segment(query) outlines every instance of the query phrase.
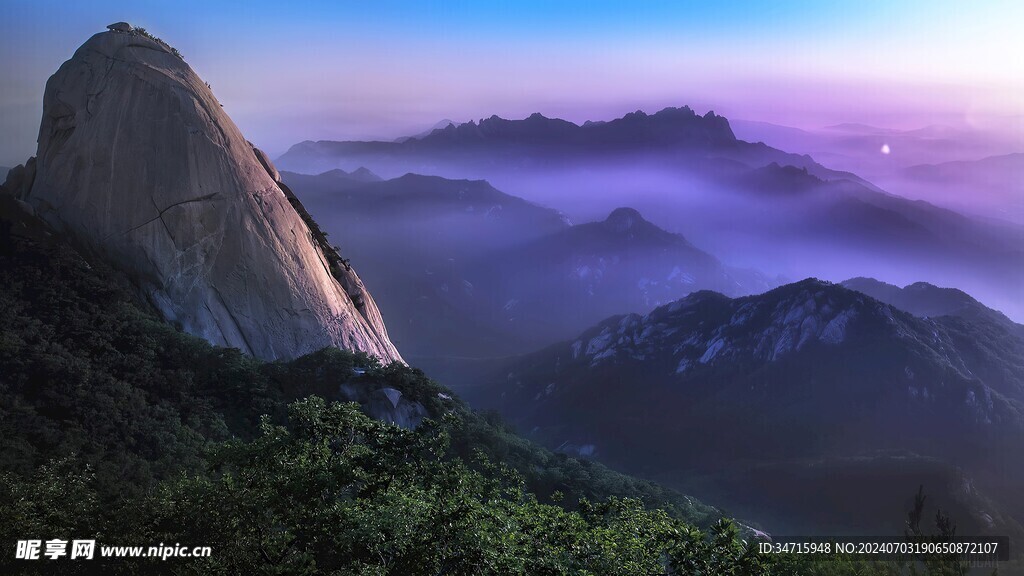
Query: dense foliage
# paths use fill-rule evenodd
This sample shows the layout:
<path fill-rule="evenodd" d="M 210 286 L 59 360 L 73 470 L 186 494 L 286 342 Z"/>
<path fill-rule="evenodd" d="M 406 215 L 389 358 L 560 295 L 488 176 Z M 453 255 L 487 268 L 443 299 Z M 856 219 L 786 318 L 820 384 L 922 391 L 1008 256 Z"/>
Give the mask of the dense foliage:
<path fill-rule="evenodd" d="M 524 490 L 516 474 L 481 459 L 473 465 L 447 457 L 447 436 L 442 423 L 429 423 L 410 431 L 369 419 L 353 404 L 332 403 L 314 397 L 292 404 L 287 428 L 263 421 L 260 435 L 252 441 L 233 440 L 218 445 L 210 454 L 210 468 L 202 474 L 181 476 L 165 482 L 144 497 L 122 503 L 110 512 L 93 487 L 95 475 L 66 461 L 43 467 L 30 479 L 6 478 L 3 516 L 16 520 L 0 532 L 5 539 L 99 532 L 103 541 L 124 545 L 175 542 L 211 546 L 216 552 L 210 559 L 170 560 L 191 573 L 214 574 L 595 574 L 658 574 L 670 568 L 704 567 L 704 574 L 763 574 L 777 561 L 757 555 L 738 539 L 736 528 L 724 519 L 711 529 L 713 537 L 660 511 L 646 510 L 638 500 L 613 498 L 597 504 L 584 500 L 577 512 L 539 502 Z M 161 566 L 99 559 L 96 563 L 66 564 L 72 568 L 112 571 Z"/>

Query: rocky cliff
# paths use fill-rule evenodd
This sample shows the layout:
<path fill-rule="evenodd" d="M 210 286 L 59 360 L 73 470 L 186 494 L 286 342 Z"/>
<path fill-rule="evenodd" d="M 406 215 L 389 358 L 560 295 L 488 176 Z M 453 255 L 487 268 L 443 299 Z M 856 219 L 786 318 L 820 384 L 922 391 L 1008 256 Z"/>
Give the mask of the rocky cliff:
<path fill-rule="evenodd" d="M 371 353 L 385 362 L 402 359 L 389 339 L 376 305 L 357 275 L 335 251 L 298 202 L 279 182 L 280 176 L 265 155 L 248 143 L 214 96 L 209 86 L 166 44 L 138 30 L 110 31 L 92 36 L 47 82 L 36 158 L 12 173 L 6 186 L 27 201 L 43 219 L 129 273 L 168 320 L 216 344 L 235 347 L 263 359 L 291 358 L 329 345 Z"/>

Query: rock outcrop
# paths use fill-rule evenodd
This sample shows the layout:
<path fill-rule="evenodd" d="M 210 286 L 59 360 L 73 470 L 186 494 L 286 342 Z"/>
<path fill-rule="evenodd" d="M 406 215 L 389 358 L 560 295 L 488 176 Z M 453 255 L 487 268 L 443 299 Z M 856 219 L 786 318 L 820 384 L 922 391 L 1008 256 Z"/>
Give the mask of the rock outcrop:
<path fill-rule="evenodd" d="M 341 384 L 339 391 L 341 397 L 350 402 L 358 403 L 366 414 L 375 419 L 384 422 L 394 424 L 406 429 L 415 429 L 429 414 L 426 408 L 419 402 L 408 398 L 399 390 L 389 387 L 373 388 L 349 384 Z"/>
<path fill-rule="evenodd" d="M 402 359 L 390 341 L 375 303 L 350 265 L 337 254 L 294 197 L 285 194 L 277 171 L 267 157 L 248 143 L 201 78 L 165 44 L 140 32 L 109 31 L 92 36 L 47 82 L 35 164 L 19 171 L 10 184 L 44 219 L 132 275 L 166 319 L 214 343 L 235 347 L 262 359 L 290 358 L 327 346 L 366 351 L 386 362 Z"/>

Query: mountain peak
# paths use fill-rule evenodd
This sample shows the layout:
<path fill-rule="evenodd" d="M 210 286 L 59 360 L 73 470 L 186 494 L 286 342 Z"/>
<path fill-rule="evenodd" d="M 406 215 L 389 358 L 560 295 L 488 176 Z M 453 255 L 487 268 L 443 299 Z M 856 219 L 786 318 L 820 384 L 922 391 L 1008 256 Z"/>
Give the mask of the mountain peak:
<path fill-rule="evenodd" d="M 648 223 L 636 209 L 628 207 L 621 207 L 612 211 L 606 219 L 604 223 L 617 232 L 624 232 L 632 229 L 638 225 Z"/>
<path fill-rule="evenodd" d="M 352 179 L 363 182 L 375 182 L 383 180 L 380 176 L 365 167 L 360 167 L 348 174 Z"/>
<path fill-rule="evenodd" d="M 46 83 L 34 173 L 23 180 L 32 183 L 21 194 L 43 219 L 129 274 L 166 319 L 215 344 L 235 348 L 264 359 L 292 358 L 328 346 L 360 350 L 389 361 L 402 359 L 388 337 L 376 305 L 353 270 L 338 255 L 294 195 L 279 181 L 280 175 L 267 156 L 250 144 L 226 113 L 208 86 L 169 45 L 137 28 L 119 26 L 91 37 Z"/>

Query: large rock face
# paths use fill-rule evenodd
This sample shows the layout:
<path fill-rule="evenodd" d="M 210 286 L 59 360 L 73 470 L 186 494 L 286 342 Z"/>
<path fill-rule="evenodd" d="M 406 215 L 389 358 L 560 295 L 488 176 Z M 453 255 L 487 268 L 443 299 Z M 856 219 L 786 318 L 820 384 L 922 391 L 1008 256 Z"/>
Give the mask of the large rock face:
<path fill-rule="evenodd" d="M 274 166 L 247 142 L 206 85 L 185 62 L 163 44 L 136 33 L 110 31 L 92 36 L 47 82 L 34 174 L 22 179 L 21 194 L 43 218 L 132 273 L 167 319 L 214 343 L 235 347 L 264 359 L 290 358 L 330 345 L 369 352 L 385 361 L 402 360 L 387 334 L 376 306 L 353 270 L 331 248 L 295 199 L 286 196 Z"/>

